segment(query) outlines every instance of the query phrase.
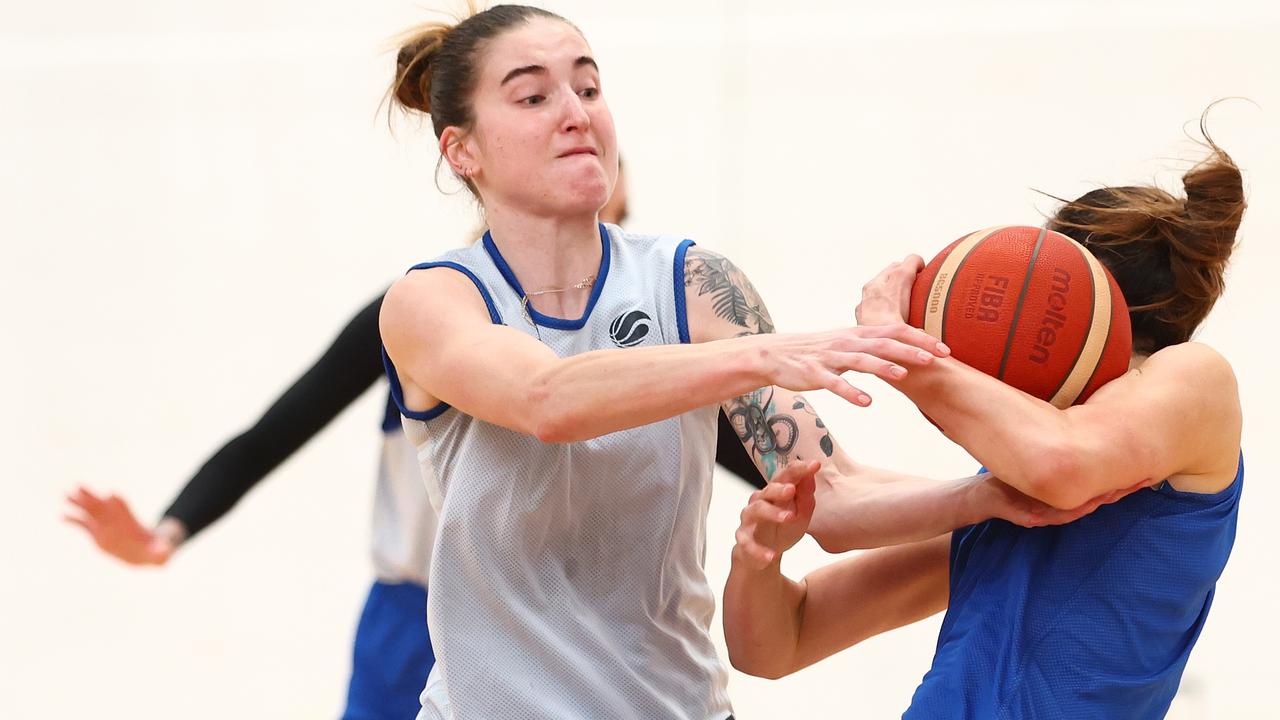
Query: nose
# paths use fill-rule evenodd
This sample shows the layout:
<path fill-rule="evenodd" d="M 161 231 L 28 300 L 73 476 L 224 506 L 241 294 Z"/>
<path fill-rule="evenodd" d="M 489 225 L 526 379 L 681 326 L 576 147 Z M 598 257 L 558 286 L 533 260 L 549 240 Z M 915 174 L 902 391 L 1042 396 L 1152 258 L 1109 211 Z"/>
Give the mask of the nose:
<path fill-rule="evenodd" d="M 562 132 L 579 132 L 588 130 L 591 125 L 591 120 L 581 97 L 570 87 L 564 95 L 567 99 L 562 104 Z"/>

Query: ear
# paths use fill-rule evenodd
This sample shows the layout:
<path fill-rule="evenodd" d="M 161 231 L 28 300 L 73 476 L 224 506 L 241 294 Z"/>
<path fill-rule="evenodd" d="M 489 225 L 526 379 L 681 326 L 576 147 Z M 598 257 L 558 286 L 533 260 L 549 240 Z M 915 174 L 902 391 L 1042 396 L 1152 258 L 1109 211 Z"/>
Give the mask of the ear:
<path fill-rule="evenodd" d="M 449 126 L 444 129 L 439 139 L 440 152 L 455 173 L 462 177 L 475 177 L 479 171 L 479 165 L 473 137 L 456 126 Z"/>

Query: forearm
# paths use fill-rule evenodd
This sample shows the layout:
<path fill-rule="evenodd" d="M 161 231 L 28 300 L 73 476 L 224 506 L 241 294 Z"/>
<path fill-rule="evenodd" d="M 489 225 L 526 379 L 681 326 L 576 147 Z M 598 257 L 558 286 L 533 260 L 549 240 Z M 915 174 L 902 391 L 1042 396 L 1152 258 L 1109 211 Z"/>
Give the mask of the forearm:
<path fill-rule="evenodd" d="M 731 662 L 740 671 L 763 677 L 776 678 L 788 675 L 878 634 L 916 622 L 946 608 L 949 589 L 950 535 L 941 535 L 924 541 L 864 552 L 817 569 L 797 583 L 780 574 L 778 559 L 762 570 L 752 570 L 747 562 L 735 561 L 724 593 L 724 629 Z"/>
<path fill-rule="evenodd" d="M 952 359 L 944 359 L 893 384 L 939 425 L 946 435 L 964 448 L 998 478 L 1024 493 L 1056 507 L 1065 508 L 1075 507 L 1092 497 L 1087 491 L 1075 491 L 1087 485 L 1058 482 L 1071 474 L 1078 458 L 1071 450 L 1073 435 L 1070 414 Z"/>
<path fill-rule="evenodd" d="M 768 384 L 767 336 L 754 336 L 690 345 L 669 345 L 623 350 L 593 351 L 549 363 L 529 381 L 530 392 L 524 397 L 528 410 L 540 418 L 533 432 L 546 442 L 572 442 L 652 423 L 718 402 L 729 396 L 745 393 Z"/>
<path fill-rule="evenodd" d="M 164 515 L 181 521 L 188 537 L 195 535 L 220 518 L 260 481 L 304 445 L 382 376 L 377 318 L 381 300 L 379 296 L 351 319 L 320 358 L 274 402 L 250 428 L 229 441 L 213 454 L 183 488 Z"/>
<path fill-rule="evenodd" d="M 804 585 L 790 580 L 780 573 L 780 556 L 762 570 L 755 570 L 735 557 L 724 593 L 723 619 L 726 642 L 731 662 L 738 670 L 761 677 L 778 678 L 795 671 L 794 663 L 806 590 Z"/>
<path fill-rule="evenodd" d="M 859 465 L 850 475 L 824 469 L 818 474 L 816 486 L 816 508 L 809 532 L 827 552 L 843 552 L 854 549 L 882 547 L 925 540 L 990 517 L 980 506 L 980 481 L 973 477 L 954 480 L 936 480 L 898 474 Z"/>
<path fill-rule="evenodd" d="M 946 534 L 920 542 L 867 551 L 820 568 L 807 575 L 803 581 L 805 594 L 794 653 L 791 659 L 791 673 L 799 670 L 876 635 L 919 621 L 946 609 L 949 591 L 949 566 L 951 538 Z"/>

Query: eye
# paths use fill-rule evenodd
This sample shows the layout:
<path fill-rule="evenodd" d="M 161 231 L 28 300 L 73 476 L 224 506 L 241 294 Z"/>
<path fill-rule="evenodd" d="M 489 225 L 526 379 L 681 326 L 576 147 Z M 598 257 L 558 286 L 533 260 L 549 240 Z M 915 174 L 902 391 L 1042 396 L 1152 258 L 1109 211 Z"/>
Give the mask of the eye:
<path fill-rule="evenodd" d="M 599 89 L 595 87 L 587 87 L 580 91 L 581 96 L 587 99 L 594 99 L 598 97 L 600 93 Z"/>
<path fill-rule="evenodd" d="M 521 99 L 519 103 L 532 106 L 541 104 L 546 100 L 545 96 L 539 95 L 534 95 Z"/>

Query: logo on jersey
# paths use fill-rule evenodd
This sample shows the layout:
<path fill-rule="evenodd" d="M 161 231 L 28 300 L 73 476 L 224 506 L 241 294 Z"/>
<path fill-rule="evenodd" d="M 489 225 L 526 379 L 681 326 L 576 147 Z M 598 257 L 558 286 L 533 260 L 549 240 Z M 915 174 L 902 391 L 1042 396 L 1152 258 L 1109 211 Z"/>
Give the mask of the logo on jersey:
<path fill-rule="evenodd" d="M 612 321 L 609 331 L 613 343 L 621 348 L 633 347 L 641 343 L 651 330 L 652 320 L 647 314 L 639 310 L 633 310 L 619 316 Z"/>

